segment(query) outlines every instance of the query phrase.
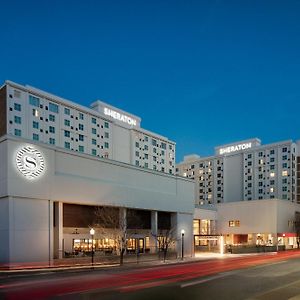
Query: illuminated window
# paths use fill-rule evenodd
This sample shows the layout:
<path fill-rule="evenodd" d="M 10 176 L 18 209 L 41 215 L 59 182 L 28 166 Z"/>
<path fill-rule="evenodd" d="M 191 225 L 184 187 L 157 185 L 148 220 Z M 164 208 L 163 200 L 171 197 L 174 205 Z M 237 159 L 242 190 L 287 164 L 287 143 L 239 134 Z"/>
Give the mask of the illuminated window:
<path fill-rule="evenodd" d="M 282 171 L 282 176 L 288 176 L 288 171 Z"/>
<path fill-rule="evenodd" d="M 275 177 L 275 173 L 273 172 L 271 172 L 270 175 L 270 177 Z"/>
<path fill-rule="evenodd" d="M 200 220 L 193 220 L 193 234 L 195 235 L 199 235 L 200 233 Z"/>
<path fill-rule="evenodd" d="M 183 177 L 186 177 L 187 175 L 187 173 L 185 171 L 183 174 Z"/>
<path fill-rule="evenodd" d="M 240 227 L 240 221 L 238 220 L 230 220 L 229 223 L 229 227 Z"/>
<path fill-rule="evenodd" d="M 274 191 L 274 187 L 271 187 L 270 189 L 270 193 L 273 193 Z"/>
<path fill-rule="evenodd" d="M 39 113 L 37 109 L 33 109 L 32 112 L 33 116 L 38 117 L 39 115 Z"/>

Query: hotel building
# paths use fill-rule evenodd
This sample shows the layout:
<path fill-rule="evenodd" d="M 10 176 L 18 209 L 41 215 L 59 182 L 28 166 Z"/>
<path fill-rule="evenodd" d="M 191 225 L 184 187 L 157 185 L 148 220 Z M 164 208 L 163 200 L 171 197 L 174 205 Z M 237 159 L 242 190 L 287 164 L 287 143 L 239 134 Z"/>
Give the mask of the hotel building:
<path fill-rule="evenodd" d="M 176 168 L 177 174 L 195 180 L 195 205 L 206 206 L 221 203 L 269 199 L 280 199 L 300 203 L 300 196 L 296 190 L 297 178 L 297 144 L 290 140 L 266 145 L 262 145 L 260 140 L 256 138 L 231 144 L 219 146 L 215 148 L 215 155 L 208 157 L 200 157 L 196 155 L 185 156 L 184 161 L 178 164 Z"/>
<path fill-rule="evenodd" d="M 64 254 L 91 250 L 92 241 L 89 232 L 90 228 L 95 225 L 95 210 L 99 207 L 108 207 L 118 210 L 120 218 L 125 218 L 128 223 L 128 251 L 136 251 L 137 246 L 140 252 L 156 252 L 158 245 L 155 237 L 167 230 L 173 230 L 175 249 L 180 256 L 181 246 L 181 231 L 185 229 L 184 246 L 185 255 L 193 255 L 192 230 L 194 207 L 193 180 L 175 175 L 175 143 L 164 137 L 145 130 L 140 127 L 140 118 L 99 101 L 94 102 L 90 109 L 31 87 L 17 84 L 7 81 L 0 89 L 0 263 L 9 265 L 20 262 L 51 262 L 55 258 L 61 258 Z M 113 249 L 115 245 L 113 240 L 95 227 L 93 245 L 97 253 Z M 144 221 L 137 227 L 132 227 L 127 217 L 132 211 Z"/>

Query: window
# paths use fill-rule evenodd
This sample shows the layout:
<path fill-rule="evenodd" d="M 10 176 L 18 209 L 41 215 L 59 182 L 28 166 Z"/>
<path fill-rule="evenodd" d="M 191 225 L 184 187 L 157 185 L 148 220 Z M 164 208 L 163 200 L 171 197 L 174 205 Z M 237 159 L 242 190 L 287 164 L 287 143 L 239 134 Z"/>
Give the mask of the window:
<path fill-rule="evenodd" d="M 275 150 L 273 149 L 271 150 L 270 151 L 270 155 L 274 155 L 275 154 Z"/>
<path fill-rule="evenodd" d="M 282 148 L 282 152 L 285 153 L 283 152 L 287 152 L 287 147 L 283 147 L 285 148 Z"/>
<path fill-rule="evenodd" d="M 147 168 L 148 168 L 148 163 L 145 162 L 144 167 Z"/>
<path fill-rule="evenodd" d="M 49 138 L 49 142 L 51 145 L 55 145 L 55 139 L 53 138 Z"/>
<path fill-rule="evenodd" d="M 105 122 L 104 125 L 105 128 L 109 128 L 109 123 L 107 122 Z"/>
<path fill-rule="evenodd" d="M 273 158 L 272 156 L 270 159 L 270 162 L 274 162 L 275 160 L 274 156 Z"/>
<path fill-rule="evenodd" d="M 155 139 L 152 139 L 152 144 L 153 146 L 157 146 L 157 143 Z"/>
<path fill-rule="evenodd" d="M 261 179 L 263 178 L 263 174 L 259 174 L 258 178 Z"/>
<path fill-rule="evenodd" d="M 70 137 L 70 131 L 65 130 L 64 133 L 65 138 L 66 137 Z"/>
<path fill-rule="evenodd" d="M 84 135 L 79 134 L 79 141 L 84 141 Z"/>
<path fill-rule="evenodd" d="M 270 170 L 274 170 L 275 169 L 275 165 L 270 165 Z"/>
<path fill-rule="evenodd" d="M 148 159 L 148 154 L 145 153 L 144 156 L 145 159 Z"/>
<path fill-rule="evenodd" d="M 92 155 L 96 155 L 95 156 L 97 155 L 97 150 L 96 149 L 92 149 Z"/>
<path fill-rule="evenodd" d="M 49 132 L 51 133 L 55 133 L 55 127 L 51 126 L 49 126 Z"/>
<path fill-rule="evenodd" d="M 259 152 L 258 156 L 261 157 L 263 156 L 263 152 Z"/>
<path fill-rule="evenodd" d="M 105 138 L 109 138 L 109 133 L 107 132 L 105 132 Z"/>
<path fill-rule="evenodd" d="M 65 142 L 65 147 L 66 149 L 70 149 L 70 143 L 69 142 Z"/>
<path fill-rule="evenodd" d="M 84 125 L 83 124 L 79 124 L 79 130 L 83 131 L 84 129 Z"/>
<path fill-rule="evenodd" d="M 79 118 L 80 120 L 84 120 L 84 114 L 83 113 L 79 113 Z"/>
<path fill-rule="evenodd" d="M 105 142 L 104 145 L 105 148 L 109 148 L 109 143 Z"/>
<path fill-rule="evenodd" d="M 164 159 L 162 159 L 161 162 L 163 165 L 165 163 Z"/>
<path fill-rule="evenodd" d="M 139 161 L 137 159 L 135 162 L 136 167 L 137 166 L 139 166 Z"/>
<path fill-rule="evenodd" d="M 15 129 L 14 131 L 14 135 L 17 136 L 21 136 L 21 130 L 19 129 Z"/>
<path fill-rule="evenodd" d="M 146 150 L 148 150 L 148 145 L 145 145 L 144 148 Z"/>
<path fill-rule="evenodd" d="M 14 104 L 14 110 L 17 111 L 21 111 L 21 104 L 15 103 Z"/>
<path fill-rule="evenodd" d="M 157 159 L 154 155 L 153 157 L 153 161 L 157 162 L 156 161 Z"/>
<path fill-rule="evenodd" d="M 229 223 L 229 227 L 239 227 L 240 225 L 240 221 L 238 220 L 230 220 Z"/>
<path fill-rule="evenodd" d="M 248 159 L 252 158 L 252 154 L 248 154 L 247 158 L 248 156 Z"/>
<path fill-rule="evenodd" d="M 66 115 L 70 115 L 70 109 L 68 108 L 64 108 L 64 112 Z"/>
<path fill-rule="evenodd" d="M 287 199 L 287 195 L 285 194 L 284 194 L 281 196 L 283 197 L 281 198 L 286 200 Z"/>
<path fill-rule="evenodd" d="M 84 146 L 80 145 L 79 146 L 78 148 L 79 152 L 84 152 Z"/>
<path fill-rule="evenodd" d="M 95 145 L 97 144 L 96 139 L 92 139 L 92 144 Z"/>
<path fill-rule="evenodd" d="M 34 133 L 33 136 L 33 140 L 38 141 L 39 141 L 39 135 Z"/>
<path fill-rule="evenodd" d="M 273 193 L 274 191 L 274 187 L 271 187 L 270 189 L 270 193 Z"/>
<path fill-rule="evenodd" d="M 273 172 L 271 172 L 270 175 L 270 177 L 275 177 L 275 173 Z"/>
<path fill-rule="evenodd" d="M 282 171 L 282 176 L 288 176 L 288 171 Z"/>
<path fill-rule="evenodd" d="M 40 105 L 40 99 L 31 95 L 29 95 L 29 103 L 34 106 L 39 107 Z"/>
<path fill-rule="evenodd" d="M 49 111 L 56 113 L 58 113 L 59 110 L 58 105 L 55 104 L 50 102 L 49 105 Z"/>
<path fill-rule="evenodd" d="M 92 120 L 92 124 L 96 124 L 96 118 L 92 117 L 91 122 Z"/>
<path fill-rule="evenodd" d="M 282 183 L 285 184 L 287 184 L 287 178 L 283 178 L 285 179 L 282 179 Z"/>
<path fill-rule="evenodd" d="M 166 143 L 162 143 L 161 146 L 162 149 L 166 149 Z"/>
<path fill-rule="evenodd" d="M 21 124 L 21 117 L 17 116 L 14 116 L 14 122 L 17 124 Z"/>
<path fill-rule="evenodd" d="M 92 128 L 92 134 L 97 134 L 96 128 Z"/>
<path fill-rule="evenodd" d="M 65 119 L 64 121 L 64 125 L 70 127 L 70 120 Z"/>
<path fill-rule="evenodd" d="M 259 191 L 259 194 L 261 194 L 263 193 L 263 189 L 259 189 L 258 193 Z"/>
<path fill-rule="evenodd" d="M 49 114 L 49 120 L 53 122 L 55 122 L 55 115 Z"/>
<path fill-rule="evenodd" d="M 38 117 L 39 115 L 39 113 L 37 109 L 33 109 L 32 112 L 33 116 Z"/>
<path fill-rule="evenodd" d="M 156 148 L 153 148 L 153 152 L 156 153 L 157 153 L 157 152 Z"/>
<path fill-rule="evenodd" d="M 139 148 L 139 143 L 137 141 L 135 144 L 135 147 Z"/>
<path fill-rule="evenodd" d="M 35 121 L 33 121 L 33 128 L 35 129 L 39 129 L 39 123 Z"/>
<path fill-rule="evenodd" d="M 273 185 L 275 184 L 275 180 L 270 180 L 270 184 Z"/>
<path fill-rule="evenodd" d="M 137 150 L 135 153 L 135 156 L 139 157 L 139 152 Z"/>
<path fill-rule="evenodd" d="M 287 163 L 283 163 L 282 166 L 282 168 L 287 168 L 288 164 Z"/>
<path fill-rule="evenodd" d="M 282 158 L 282 160 L 287 160 L 287 155 L 283 155 Z"/>
<path fill-rule="evenodd" d="M 282 189 L 283 192 L 286 192 L 287 190 L 287 186 L 283 186 Z"/>
<path fill-rule="evenodd" d="M 248 161 L 247 165 L 250 166 L 252 166 L 252 162 L 250 161 Z"/>

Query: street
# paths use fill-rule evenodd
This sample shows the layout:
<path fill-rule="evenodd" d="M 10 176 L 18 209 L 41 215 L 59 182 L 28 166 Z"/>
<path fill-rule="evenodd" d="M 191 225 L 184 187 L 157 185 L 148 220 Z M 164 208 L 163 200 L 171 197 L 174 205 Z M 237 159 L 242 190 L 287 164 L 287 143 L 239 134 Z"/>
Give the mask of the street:
<path fill-rule="evenodd" d="M 98 269 L 76 272 L 47 272 L 30 275 L 26 274 L 15 276 L 1 274 L 0 299 L 106 299 L 214 299 L 299 299 L 292 297 L 300 296 L 300 251 L 275 253 L 255 255 L 237 256 L 208 260 L 149 267 L 130 268 L 126 267 L 109 269 Z"/>

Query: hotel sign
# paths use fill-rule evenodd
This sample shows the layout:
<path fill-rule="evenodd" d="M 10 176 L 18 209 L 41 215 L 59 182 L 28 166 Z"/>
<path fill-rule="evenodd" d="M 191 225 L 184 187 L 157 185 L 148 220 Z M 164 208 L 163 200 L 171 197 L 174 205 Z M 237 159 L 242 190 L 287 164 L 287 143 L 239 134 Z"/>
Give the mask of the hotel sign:
<path fill-rule="evenodd" d="M 106 107 L 104 107 L 104 114 L 107 116 L 113 117 L 112 118 L 122 122 L 128 124 L 132 126 L 136 126 L 137 124 L 137 123 L 136 119 L 132 118 L 128 116 L 118 112 Z"/>
<path fill-rule="evenodd" d="M 227 154 L 235 152 L 252 148 L 252 143 L 250 142 L 246 143 L 245 143 L 229 146 L 222 148 L 219 149 L 219 153 L 220 155 Z"/>
<path fill-rule="evenodd" d="M 42 175 L 45 169 L 45 161 L 43 155 L 38 150 L 33 147 L 29 146 L 27 146 L 22 148 L 17 152 L 15 160 L 16 160 L 16 164 L 17 168 L 23 176 L 30 180 L 32 180 L 36 179 Z"/>

